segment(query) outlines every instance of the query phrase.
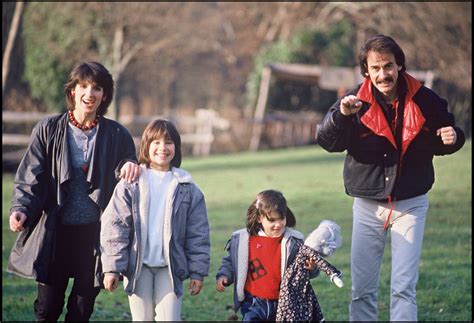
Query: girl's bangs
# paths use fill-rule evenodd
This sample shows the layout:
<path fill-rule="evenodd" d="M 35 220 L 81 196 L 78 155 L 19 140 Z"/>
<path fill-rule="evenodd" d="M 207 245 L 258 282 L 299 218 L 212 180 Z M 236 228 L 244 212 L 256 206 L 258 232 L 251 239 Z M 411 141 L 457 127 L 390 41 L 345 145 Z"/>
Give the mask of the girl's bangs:
<path fill-rule="evenodd" d="M 281 215 L 278 217 L 272 217 L 271 215 L 275 213 L 273 212 L 268 212 L 268 213 L 264 215 L 268 221 L 272 221 L 285 219 L 286 218 L 285 215 L 280 212 L 277 212 Z"/>
<path fill-rule="evenodd" d="M 150 130 L 149 138 L 151 141 L 156 140 L 161 138 L 165 138 L 165 140 L 171 140 L 171 137 L 168 131 L 165 127 L 156 127 L 158 128 L 154 128 L 151 132 Z"/>

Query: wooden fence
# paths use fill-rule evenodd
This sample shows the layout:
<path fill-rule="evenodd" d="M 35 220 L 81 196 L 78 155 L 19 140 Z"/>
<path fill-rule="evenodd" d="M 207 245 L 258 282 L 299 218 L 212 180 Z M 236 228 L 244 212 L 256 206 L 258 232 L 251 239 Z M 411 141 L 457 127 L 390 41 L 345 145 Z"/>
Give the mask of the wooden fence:
<path fill-rule="evenodd" d="M 208 155 L 211 150 L 211 146 L 215 138 L 214 133 L 214 129 L 227 130 L 230 126 L 228 120 L 221 118 L 215 110 L 197 109 L 194 116 L 181 116 L 172 120 L 181 132 L 181 128 L 188 130 L 181 133 L 182 145 L 192 145 L 192 155 Z M 40 120 L 53 114 L 33 112 L 23 112 L 3 111 L 2 122 L 2 148 L 8 147 L 11 149 L 3 149 L 2 157 L 3 161 L 8 160 L 12 162 L 18 162 L 23 155 L 30 140 L 30 134 L 33 127 Z M 148 123 L 158 118 L 163 118 L 163 116 L 134 116 L 128 115 L 120 118 L 120 123 L 130 130 L 137 149 L 140 143 L 142 133 Z M 16 125 L 16 132 L 9 132 L 12 125 Z"/>
<path fill-rule="evenodd" d="M 317 124 L 321 121 L 322 116 L 314 112 L 288 112 L 278 111 L 276 112 L 268 113 L 263 119 L 261 123 L 262 127 L 262 132 L 260 142 L 260 148 L 274 148 L 291 147 L 312 144 L 316 142 L 315 138 L 316 128 Z"/>
<path fill-rule="evenodd" d="M 305 64 L 293 64 L 274 63 L 265 65 L 262 72 L 257 102 L 254 112 L 254 121 L 252 129 L 252 134 L 249 146 L 249 150 L 254 151 L 258 150 L 265 126 L 266 106 L 272 77 L 280 80 L 295 81 L 310 84 L 316 84 L 321 88 L 327 90 L 333 90 L 338 92 L 338 97 L 342 96 L 345 91 L 355 86 L 362 81 L 362 77 L 359 73 L 357 67 L 352 68 L 344 67 L 325 66 Z M 431 70 L 424 71 L 418 70 L 410 70 L 409 73 L 423 83 L 430 89 L 436 76 L 435 72 Z"/>

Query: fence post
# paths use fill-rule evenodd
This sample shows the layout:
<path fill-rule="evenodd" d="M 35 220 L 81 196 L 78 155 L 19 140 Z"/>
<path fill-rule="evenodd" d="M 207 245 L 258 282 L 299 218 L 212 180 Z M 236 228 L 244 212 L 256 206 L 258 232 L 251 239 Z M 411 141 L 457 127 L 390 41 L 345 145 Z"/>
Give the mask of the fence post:
<path fill-rule="evenodd" d="M 216 117 L 216 113 L 214 110 L 202 109 L 197 109 L 195 113 L 196 117 L 196 128 L 195 132 L 198 137 L 203 139 L 197 139 L 193 146 L 193 155 L 203 155 L 205 156 L 210 154 L 211 144 L 213 140 L 213 134 L 212 134 L 214 122 Z"/>
<path fill-rule="evenodd" d="M 253 151 L 257 151 L 260 143 L 260 139 L 262 131 L 263 125 L 263 121 L 270 83 L 271 71 L 270 67 L 265 66 L 262 71 L 261 81 L 260 85 L 259 92 L 254 118 L 254 122 L 252 130 L 252 134 L 250 143 L 249 150 Z"/>

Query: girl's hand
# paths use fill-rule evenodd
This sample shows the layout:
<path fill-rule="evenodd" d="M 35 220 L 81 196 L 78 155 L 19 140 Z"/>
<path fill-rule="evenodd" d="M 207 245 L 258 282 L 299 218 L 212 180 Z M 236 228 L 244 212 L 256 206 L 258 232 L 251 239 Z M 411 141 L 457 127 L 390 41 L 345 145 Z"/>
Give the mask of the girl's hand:
<path fill-rule="evenodd" d="M 310 270 L 310 271 L 315 269 L 317 265 L 314 259 L 310 257 L 308 257 L 305 262 L 304 268 L 308 270 Z"/>
<path fill-rule="evenodd" d="M 117 274 L 113 273 L 105 273 L 103 282 L 104 284 L 105 289 L 111 292 L 113 292 L 117 289 L 119 281 L 119 277 Z"/>
<path fill-rule="evenodd" d="M 191 296 L 195 296 L 195 295 L 199 294 L 202 289 L 203 285 L 203 282 L 199 280 L 191 279 L 190 281 L 190 285 L 189 289 L 190 293 Z"/>
<path fill-rule="evenodd" d="M 227 277 L 223 276 L 220 276 L 216 282 L 216 290 L 219 292 L 223 292 L 225 289 L 226 284 L 227 286 L 228 281 Z"/>

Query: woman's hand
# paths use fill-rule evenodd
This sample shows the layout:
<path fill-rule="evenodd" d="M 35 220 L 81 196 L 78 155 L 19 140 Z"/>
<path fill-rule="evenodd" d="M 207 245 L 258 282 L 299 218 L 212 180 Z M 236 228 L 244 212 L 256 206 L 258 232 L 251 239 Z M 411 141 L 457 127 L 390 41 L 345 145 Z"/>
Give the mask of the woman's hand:
<path fill-rule="evenodd" d="M 22 212 L 18 211 L 14 211 L 10 216 L 9 221 L 11 231 L 16 232 L 22 231 L 24 229 L 23 225 L 27 219 L 27 216 Z"/>
<path fill-rule="evenodd" d="M 131 183 L 138 179 L 139 178 L 141 169 L 139 165 L 133 162 L 127 162 L 121 167 L 120 171 L 120 175 L 119 177 L 125 180 L 130 183 Z"/>

